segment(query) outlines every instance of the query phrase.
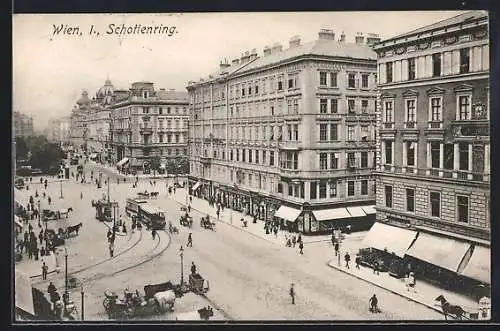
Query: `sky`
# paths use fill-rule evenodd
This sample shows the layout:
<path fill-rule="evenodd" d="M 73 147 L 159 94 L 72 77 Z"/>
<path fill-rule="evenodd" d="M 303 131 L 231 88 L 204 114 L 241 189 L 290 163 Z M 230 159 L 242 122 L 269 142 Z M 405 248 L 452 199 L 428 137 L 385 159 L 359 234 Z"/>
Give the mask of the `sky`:
<path fill-rule="evenodd" d="M 204 77 L 217 70 L 221 60 L 226 59 L 230 61 L 255 48 L 260 56 L 264 47 L 279 42 L 287 49 L 290 37 L 298 35 L 303 43 L 315 40 L 321 28 L 334 30 L 337 40 L 343 31 L 348 42 L 353 42 L 357 32 L 379 34 L 383 40 L 462 13 L 458 11 L 414 11 L 410 12 L 314 12 L 250 13 L 194 13 L 172 14 L 49 14 L 45 15 L 17 14 L 13 16 L 13 110 L 33 116 L 35 129 L 43 129 L 47 124 L 49 119 L 68 115 L 84 89 L 92 98 L 108 77 L 116 88 L 128 89 L 134 81 L 152 81 L 156 88 L 184 90 L 188 81 Z M 132 26 L 139 24 L 144 26 L 159 25 L 176 29 L 173 34 L 134 34 L 130 35 L 108 34 L 110 24 Z M 81 34 L 71 35 L 54 33 L 54 28 L 66 27 L 78 27 Z"/>

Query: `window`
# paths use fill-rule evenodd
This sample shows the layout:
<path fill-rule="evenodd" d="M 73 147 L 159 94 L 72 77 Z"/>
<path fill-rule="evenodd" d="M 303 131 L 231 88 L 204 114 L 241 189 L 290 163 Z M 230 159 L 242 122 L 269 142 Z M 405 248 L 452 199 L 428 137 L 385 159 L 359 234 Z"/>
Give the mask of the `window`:
<path fill-rule="evenodd" d="M 409 99 L 407 100 L 406 101 L 406 122 L 407 120 L 406 127 L 409 128 L 413 128 L 415 127 L 416 117 L 416 100 L 414 99 Z"/>
<path fill-rule="evenodd" d="M 278 91 L 282 91 L 283 89 L 283 84 L 284 76 L 279 76 L 278 79 Z"/>
<path fill-rule="evenodd" d="M 288 183 L 288 194 L 289 196 L 293 196 L 293 185 L 290 183 Z"/>
<path fill-rule="evenodd" d="M 159 143 L 163 143 L 164 134 L 163 136 L 163 134 L 159 134 Z"/>
<path fill-rule="evenodd" d="M 327 141 L 327 124 L 320 124 L 320 141 Z"/>
<path fill-rule="evenodd" d="M 327 113 L 327 99 L 320 99 L 320 113 Z"/>
<path fill-rule="evenodd" d="M 240 153 L 239 149 L 236 149 L 236 161 L 240 161 Z"/>
<path fill-rule="evenodd" d="M 292 114 L 292 99 L 288 99 L 287 102 L 287 110 L 288 114 Z"/>
<path fill-rule="evenodd" d="M 393 162 L 392 157 L 393 141 L 387 140 L 385 142 L 385 164 L 392 164 Z"/>
<path fill-rule="evenodd" d="M 392 208 L 392 197 L 393 199 L 392 192 L 392 186 L 385 186 L 385 206 L 388 208 Z"/>
<path fill-rule="evenodd" d="M 179 141 L 179 134 L 175 134 L 175 142 L 178 143 Z"/>
<path fill-rule="evenodd" d="M 234 157 L 234 153 L 232 149 L 230 151 L 230 160 L 233 161 Z"/>
<path fill-rule="evenodd" d="M 470 96 L 468 95 L 463 95 L 458 97 L 459 116 L 459 120 L 466 120 L 471 119 L 471 107 Z"/>
<path fill-rule="evenodd" d="M 249 149 L 248 152 L 248 162 L 251 163 L 252 163 L 253 150 Z"/>
<path fill-rule="evenodd" d="M 437 77 L 441 75 L 441 55 L 440 53 L 436 53 L 432 55 L 433 74 L 433 77 Z"/>
<path fill-rule="evenodd" d="M 257 164 L 261 163 L 259 161 L 259 156 L 260 152 L 259 150 L 255 150 L 255 163 Z"/>
<path fill-rule="evenodd" d="M 294 99 L 293 102 L 293 114 L 298 114 L 299 112 L 299 101 L 298 99 Z"/>
<path fill-rule="evenodd" d="M 327 168 L 327 153 L 320 153 L 320 169 L 322 170 L 326 170 Z"/>
<path fill-rule="evenodd" d="M 444 144 L 444 149 L 443 156 L 444 160 L 443 161 L 443 167 L 444 169 L 453 170 L 454 168 L 454 144 L 452 143 L 447 143 L 449 144 Z"/>
<path fill-rule="evenodd" d="M 348 76 L 348 88 L 354 88 L 356 87 L 356 83 L 355 74 L 353 73 L 349 73 Z"/>
<path fill-rule="evenodd" d="M 441 207 L 440 198 L 440 193 L 438 192 L 430 192 L 430 212 L 432 217 L 440 217 L 440 211 Z"/>
<path fill-rule="evenodd" d="M 393 80 L 393 62 L 387 62 L 386 65 L 386 81 L 387 83 L 391 83 Z"/>
<path fill-rule="evenodd" d="M 292 138 L 294 141 L 298 141 L 299 139 L 298 124 L 294 124 L 293 123 L 292 128 L 293 133 Z"/>
<path fill-rule="evenodd" d="M 362 112 L 363 114 L 367 114 L 368 110 L 368 100 L 361 100 L 361 104 Z"/>
<path fill-rule="evenodd" d="M 361 128 L 361 140 L 364 141 L 369 141 L 369 127 L 366 125 L 362 125 Z"/>
<path fill-rule="evenodd" d="M 159 115 L 162 115 L 163 113 L 163 108 L 161 107 L 159 107 Z"/>
<path fill-rule="evenodd" d="M 439 142 L 431 142 L 431 168 L 439 168 L 440 166 L 440 150 L 441 150 Z"/>
<path fill-rule="evenodd" d="M 468 171 L 469 167 L 469 144 L 467 143 L 459 143 L 459 169 L 461 170 Z"/>
<path fill-rule="evenodd" d="M 272 116 L 274 116 L 274 106 L 272 103 L 270 106 L 270 111 Z"/>
<path fill-rule="evenodd" d="M 353 99 L 348 99 L 348 112 L 351 114 L 355 113 L 355 100 Z"/>
<path fill-rule="evenodd" d="M 407 164 L 409 166 L 415 166 L 415 143 L 413 142 L 406 142 L 406 144 L 407 152 L 406 150 Z"/>
<path fill-rule="evenodd" d="M 167 134 L 167 142 L 170 143 L 171 141 L 172 135 L 171 134 Z"/>
<path fill-rule="evenodd" d="M 355 185 L 354 187 L 355 182 L 353 181 L 348 181 L 347 184 L 348 191 L 347 194 L 349 196 L 354 196 L 355 194 Z"/>
<path fill-rule="evenodd" d="M 321 180 L 319 183 L 319 198 L 321 199 L 325 199 L 326 197 L 326 180 Z"/>
<path fill-rule="evenodd" d="M 246 149 L 242 149 L 242 162 L 246 162 Z"/>
<path fill-rule="evenodd" d="M 433 97 L 435 98 L 431 98 L 431 121 L 434 122 L 440 122 L 441 120 L 441 98 L 439 97 Z"/>
<path fill-rule="evenodd" d="M 248 90 L 248 95 L 251 95 L 252 93 L 252 87 L 249 83 Z"/>
<path fill-rule="evenodd" d="M 171 108 L 169 107 L 167 107 L 167 114 L 170 114 L 171 112 Z"/>
<path fill-rule="evenodd" d="M 241 91 L 241 95 L 244 96 L 245 96 L 245 86 L 242 86 Z"/>
<path fill-rule="evenodd" d="M 361 180 L 361 195 L 368 195 L 368 180 Z"/>
<path fill-rule="evenodd" d="M 336 197 L 337 195 L 337 184 L 336 180 L 331 180 L 329 183 L 329 194 L 330 198 Z"/>
<path fill-rule="evenodd" d="M 347 166 L 348 168 L 352 168 L 355 167 L 355 153 L 353 152 L 348 152 L 347 155 Z"/>
<path fill-rule="evenodd" d="M 335 72 L 331 72 L 330 75 L 330 87 L 337 87 L 337 73 Z"/>
<path fill-rule="evenodd" d="M 254 85 L 255 93 L 257 96 L 259 92 L 259 86 L 257 82 L 255 86 Z"/>
<path fill-rule="evenodd" d="M 413 189 L 406 189 L 406 211 L 410 212 L 414 212 L 415 210 L 415 190 Z"/>
<path fill-rule="evenodd" d="M 312 199 L 316 199 L 317 197 L 317 183 L 315 182 L 310 182 L 310 198 Z"/>
<path fill-rule="evenodd" d="M 368 152 L 361 152 L 361 168 L 367 168 L 368 166 Z"/>
<path fill-rule="evenodd" d="M 289 75 L 288 84 L 288 89 L 291 89 L 295 87 L 294 84 L 294 77 L 291 75 Z"/>
<path fill-rule="evenodd" d="M 330 141 L 337 141 L 338 139 L 338 124 L 334 123 L 331 123 L 330 126 Z"/>
<path fill-rule="evenodd" d="M 355 127 L 351 125 L 350 124 L 347 128 L 347 140 L 350 141 L 354 141 L 355 139 Z"/>
<path fill-rule="evenodd" d="M 326 86 L 327 84 L 327 73 L 325 72 L 320 72 L 320 86 Z"/>
<path fill-rule="evenodd" d="M 274 166 L 275 165 L 274 160 L 274 151 L 270 151 L 269 154 L 270 166 Z"/>
<path fill-rule="evenodd" d="M 363 74 L 361 75 L 362 79 L 362 82 L 361 87 L 364 88 L 368 88 L 368 84 L 369 76 L 368 74 Z"/>
<path fill-rule="evenodd" d="M 469 217 L 469 198 L 466 196 L 457 196 L 457 221 L 459 222 L 468 223 Z"/>
<path fill-rule="evenodd" d="M 464 49 L 460 49 L 460 74 L 468 73 L 470 69 L 469 67 L 470 53 L 470 48 L 462 48 Z"/>
<path fill-rule="evenodd" d="M 331 113 L 337 113 L 338 111 L 338 99 L 331 99 L 330 101 Z"/>
<path fill-rule="evenodd" d="M 415 58 L 409 58 L 408 61 L 408 80 L 414 80 L 416 76 Z"/>
<path fill-rule="evenodd" d="M 266 164 L 266 152 L 264 149 L 262 152 L 262 163 L 265 164 Z"/>
<path fill-rule="evenodd" d="M 330 169 L 338 169 L 338 153 L 330 153 Z"/>
<path fill-rule="evenodd" d="M 385 104 L 385 109 L 384 116 L 385 114 L 384 121 L 386 123 L 392 123 L 393 121 L 393 101 L 386 101 Z"/>

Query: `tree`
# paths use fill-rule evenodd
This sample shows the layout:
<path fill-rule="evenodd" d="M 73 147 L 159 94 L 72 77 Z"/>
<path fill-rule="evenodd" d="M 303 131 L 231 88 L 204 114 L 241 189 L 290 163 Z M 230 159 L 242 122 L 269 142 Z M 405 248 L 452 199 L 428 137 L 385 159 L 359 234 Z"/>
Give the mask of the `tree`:
<path fill-rule="evenodd" d="M 15 144 L 16 150 L 16 160 L 24 159 L 27 157 L 29 150 L 28 144 L 27 144 L 26 140 L 20 137 L 16 137 L 15 139 L 16 145 Z"/>
<path fill-rule="evenodd" d="M 156 155 L 154 155 L 151 160 L 151 167 L 154 173 L 155 174 L 157 173 L 155 172 L 159 169 L 160 163 L 160 157 Z"/>
<path fill-rule="evenodd" d="M 43 142 L 43 140 L 36 140 L 36 142 L 31 149 L 32 156 L 31 159 L 31 164 L 33 168 L 37 168 L 43 170 L 41 171 L 46 171 L 53 167 L 58 165 L 65 156 L 65 153 L 61 149 L 59 145 L 55 143 Z"/>

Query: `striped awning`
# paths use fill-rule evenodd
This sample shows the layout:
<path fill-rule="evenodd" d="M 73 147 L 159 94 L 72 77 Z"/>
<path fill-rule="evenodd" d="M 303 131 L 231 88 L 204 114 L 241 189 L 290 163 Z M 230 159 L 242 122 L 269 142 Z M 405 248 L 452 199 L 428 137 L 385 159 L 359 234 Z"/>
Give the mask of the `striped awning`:
<path fill-rule="evenodd" d="M 285 206 L 280 206 L 278 210 L 275 212 L 274 216 L 277 217 L 287 220 L 291 222 L 295 222 L 297 218 L 300 214 L 301 212 L 300 210 Z"/>
<path fill-rule="evenodd" d="M 313 215 L 314 215 L 317 221 L 322 221 L 339 219 L 343 219 L 350 218 L 352 217 L 350 213 L 348 212 L 346 208 L 333 208 L 335 209 L 331 209 L 319 210 L 313 211 Z"/>
<path fill-rule="evenodd" d="M 411 230 L 393 226 L 378 222 L 375 222 L 368 233 L 363 240 L 363 244 L 369 247 L 382 251 L 387 251 L 388 253 L 392 253 L 400 257 L 403 257 L 415 239 L 417 232 Z"/>
<path fill-rule="evenodd" d="M 491 252 L 490 248 L 482 246 L 476 245 L 474 249 L 471 257 L 461 274 L 470 278 L 475 279 L 488 284 L 491 284 Z"/>
<path fill-rule="evenodd" d="M 198 189 L 201 184 L 199 181 L 195 183 L 192 188 L 193 191 Z"/>
<path fill-rule="evenodd" d="M 117 165 L 118 166 L 120 167 L 127 163 L 129 160 L 129 158 L 124 158 L 118 162 Z"/>
<path fill-rule="evenodd" d="M 347 210 L 352 217 L 362 217 L 366 216 L 366 214 L 362 208 L 363 207 L 347 207 Z"/>

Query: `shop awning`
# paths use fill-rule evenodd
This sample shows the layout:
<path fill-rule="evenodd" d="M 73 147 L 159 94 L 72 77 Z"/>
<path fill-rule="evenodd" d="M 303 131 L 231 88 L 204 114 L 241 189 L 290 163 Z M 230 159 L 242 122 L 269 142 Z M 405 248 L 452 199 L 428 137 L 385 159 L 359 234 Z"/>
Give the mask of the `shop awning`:
<path fill-rule="evenodd" d="M 22 309 L 24 311 L 34 316 L 35 314 L 33 300 L 32 288 L 30 276 L 26 274 L 16 270 L 15 275 L 15 300 L 16 308 Z"/>
<path fill-rule="evenodd" d="M 23 224 L 20 218 L 16 215 L 14 215 L 14 220 L 15 224 L 21 228 L 23 228 Z"/>
<path fill-rule="evenodd" d="M 193 191 L 198 189 L 201 184 L 200 182 L 196 182 L 193 186 L 192 189 Z"/>
<path fill-rule="evenodd" d="M 420 232 L 417 239 L 407 252 L 406 254 L 435 265 L 452 271 L 457 272 L 460 264 L 471 245 L 469 243 L 431 234 Z"/>
<path fill-rule="evenodd" d="M 415 239 L 418 232 L 377 222 L 375 222 L 363 240 L 363 244 L 369 247 L 395 254 L 396 255 L 402 258 Z"/>
<path fill-rule="evenodd" d="M 475 246 L 471 257 L 461 274 L 470 278 L 475 279 L 488 284 L 491 284 L 491 252 L 489 248 L 482 246 Z"/>
<path fill-rule="evenodd" d="M 366 216 L 366 214 L 362 208 L 363 207 L 347 207 L 347 210 L 352 217 L 362 217 Z"/>
<path fill-rule="evenodd" d="M 367 215 L 376 214 L 375 206 L 363 206 L 362 208 Z"/>
<path fill-rule="evenodd" d="M 333 208 L 335 209 L 331 209 L 319 210 L 313 211 L 313 215 L 314 215 L 317 221 L 322 221 L 340 219 L 351 218 L 351 216 L 347 210 L 346 208 Z"/>
<path fill-rule="evenodd" d="M 129 160 L 129 158 L 124 158 L 118 162 L 117 165 L 118 166 L 120 167 L 127 163 Z"/>
<path fill-rule="evenodd" d="M 280 206 L 278 210 L 275 212 L 274 216 L 277 217 L 287 220 L 291 222 L 295 222 L 298 216 L 300 215 L 301 211 L 290 207 L 284 206 Z"/>

